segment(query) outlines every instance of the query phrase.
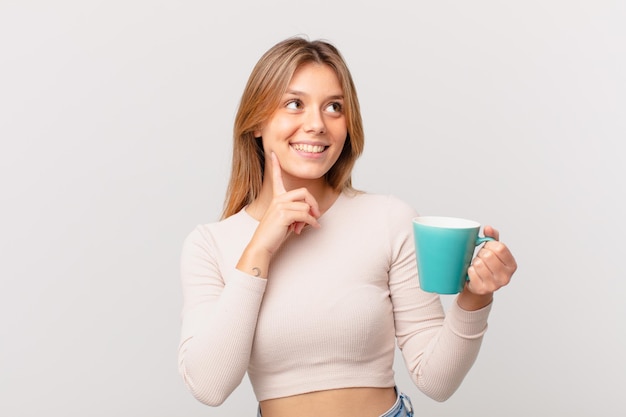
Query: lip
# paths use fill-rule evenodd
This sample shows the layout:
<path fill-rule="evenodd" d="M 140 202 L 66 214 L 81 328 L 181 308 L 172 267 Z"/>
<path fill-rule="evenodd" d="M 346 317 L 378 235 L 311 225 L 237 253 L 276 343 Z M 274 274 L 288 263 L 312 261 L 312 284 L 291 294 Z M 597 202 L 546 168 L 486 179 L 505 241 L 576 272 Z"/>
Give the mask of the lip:
<path fill-rule="evenodd" d="M 315 141 L 295 141 L 289 143 L 290 146 L 297 145 L 305 145 L 318 146 L 322 146 L 326 148 L 330 145 L 328 144 L 323 142 Z"/>

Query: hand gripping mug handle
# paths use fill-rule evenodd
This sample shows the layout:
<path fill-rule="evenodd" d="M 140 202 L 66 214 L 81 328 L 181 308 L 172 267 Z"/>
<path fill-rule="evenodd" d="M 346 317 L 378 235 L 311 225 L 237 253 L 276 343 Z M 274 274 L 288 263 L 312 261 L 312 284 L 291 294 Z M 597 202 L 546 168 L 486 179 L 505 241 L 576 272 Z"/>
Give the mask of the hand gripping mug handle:
<path fill-rule="evenodd" d="M 475 246 L 477 246 L 483 243 L 485 243 L 491 241 L 495 241 L 496 239 L 486 236 L 482 237 L 478 236 L 476 239 L 475 244 Z M 469 275 L 466 274 L 465 280 L 468 281 L 469 281 Z"/>

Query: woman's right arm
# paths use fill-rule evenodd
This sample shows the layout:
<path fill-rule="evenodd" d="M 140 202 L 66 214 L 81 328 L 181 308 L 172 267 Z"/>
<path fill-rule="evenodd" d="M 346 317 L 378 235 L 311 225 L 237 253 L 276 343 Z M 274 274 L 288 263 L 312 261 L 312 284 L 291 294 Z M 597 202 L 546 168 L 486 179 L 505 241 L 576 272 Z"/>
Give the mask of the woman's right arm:
<path fill-rule="evenodd" d="M 240 383 L 247 370 L 259 312 L 265 289 L 271 258 L 291 232 L 299 234 L 306 224 L 318 228 L 319 207 L 314 197 L 304 188 L 286 191 L 282 179 L 282 174 L 278 159 L 272 154 L 272 181 L 273 197 L 255 231 L 235 266 L 225 271 L 221 270 L 215 257 L 219 251 L 210 234 L 197 229 L 189 235 L 184 244 L 181 257 L 181 273 L 184 304 L 182 318 L 182 334 L 179 349 L 179 370 L 188 388 L 199 401 L 212 406 L 221 405 Z"/>
<path fill-rule="evenodd" d="M 198 228 L 187 237 L 184 243 L 181 256 L 181 275 L 184 305 L 182 315 L 182 329 L 178 355 L 179 369 L 187 387 L 198 400 L 208 405 L 215 406 L 220 405 L 241 382 L 248 366 L 258 315 L 267 280 L 249 275 L 234 268 L 221 272 L 214 254 L 218 253 L 209 233 Z"/>

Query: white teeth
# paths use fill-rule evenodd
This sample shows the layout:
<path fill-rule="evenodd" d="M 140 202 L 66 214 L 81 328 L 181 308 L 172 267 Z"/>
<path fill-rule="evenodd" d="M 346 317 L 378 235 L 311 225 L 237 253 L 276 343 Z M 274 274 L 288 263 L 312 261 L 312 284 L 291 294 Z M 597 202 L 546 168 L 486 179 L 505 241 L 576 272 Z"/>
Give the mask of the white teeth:
<path fill-rule="evenodd" d="M 320 153 L 324 151 L 325 147 L 325 146 L 318 145 L 300 144 L 292 144 L 292 147 L 297 151 L 301 151 L 309 153 Z"/>

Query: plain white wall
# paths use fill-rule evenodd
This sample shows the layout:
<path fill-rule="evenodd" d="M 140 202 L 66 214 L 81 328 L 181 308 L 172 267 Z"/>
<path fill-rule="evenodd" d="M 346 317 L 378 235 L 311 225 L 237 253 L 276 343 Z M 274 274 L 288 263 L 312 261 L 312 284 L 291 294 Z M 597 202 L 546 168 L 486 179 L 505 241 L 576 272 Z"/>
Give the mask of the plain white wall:
<path fill-rule="evenodd" d="M 241 92 L 254 62 L 275 42 L 296 34 L 328 39 L 340 48 L 353 72 L 361 100 L 366 130 L 366 150 L 353 175 L 356 186 L 367 191 L 397 194 L 423 213 L 462 216 L 497 226 L 521 265 L 512 284 L 498 293 L 480 357 L 456 395 L 443 405 L 428 399 L 412 385 L 399 359 L 396 364 L 398 385 L 411 395 L 419 416 L 625 415 L 622 391 L 626 384 L 625 340 L 624 185 L 623 141 L 626 137 L 626 8 L 621 1 L 324 1 L 38 1 L 0 0 L 0 416 L 253 416 L 257 407 L 247 378 L 223 406 L 215 410 L 198 403 L 185 389 L 175 367 L 181 305 L 178 264 L 182 240 L 196 225 L 218 219 L 229 171 L 232 123 Z"/>

